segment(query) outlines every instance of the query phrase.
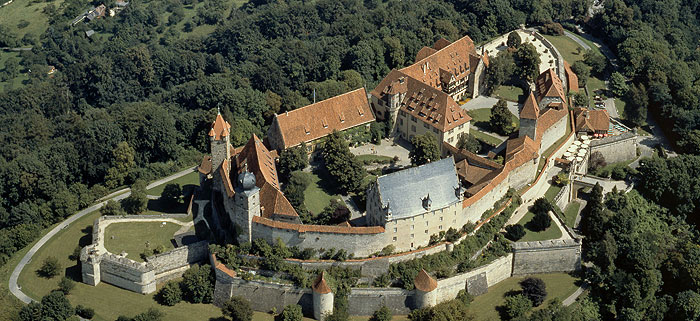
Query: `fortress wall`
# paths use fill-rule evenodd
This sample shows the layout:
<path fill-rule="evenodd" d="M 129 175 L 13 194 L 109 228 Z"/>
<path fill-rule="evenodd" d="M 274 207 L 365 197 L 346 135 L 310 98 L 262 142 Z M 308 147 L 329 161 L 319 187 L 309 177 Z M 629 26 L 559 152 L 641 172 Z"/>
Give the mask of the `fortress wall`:
<path fill-rule="evenodd" d="M 568 115 L 560 119 L 553 125 L 546 130 L 543 134 L 541 142 L 540 155 L 560 139 L 566 135 Z"/>
<path fill-rule="evenodd" d="M 135 292 L 145 294 L 155 292 L 156 286 L 155 274 L 153 268 L 146 263 L 141 263 L 109 253 L 101 256 L 100 266 L 101 274 L 101 280 L 107 283 Z"/>
<path fill-rule="evenodd" d="M 610 137 L 592 141 L 590 149 L 591 153 L 599 152 L 604 156 L 605 160 L 608 164 L 631 160 L 637 157 L 636 151 L 638 145 L 636 140 L 637 136 L 633 134 L 629 134 L 619 138 L 615 137 Z"/>
<path fill-rule="evenodd" d="M 538 162 L 539 158 L 535 159 L 527 162 L 520 166 L 515 168 L 509 173 L 508 178 L 508 183 L 509 187 L 514 189 L 519 190 L 525 186 L 529 183 L 534 179 L 537 172 Z"/>
<path fill-rule="evenodd" d="M 415 308 L 413 300 L 414 291 L 410 291 L 396 288 L 352 288 L 348 300 L 348 311 L 350 315 L 371 315 L 377 310 L 385 305 L 395 314 L 406 314 L 410 313 L 411 309 Z"/>
<path fill-rule="evenodd" d="M 580 240 L 568 239 L 562 240 L 554 240 L 530 242 L 519 242 L 513 244 L 513 275 L 522 275 L 540 273 L 563 272 L 567 272 L 579 270 L 581 266 L 581 244 Z"/>
<path fill-rule="evenodd" d="M 274 242 L 278 237 L 289 246 L 297 246 L 300 248 L 312 248 L 317 250 L 334 248 L 347 250 L 348 254 L 352 253 L 358 257 L 366 257 L 383 249 L 388 244 L 392 241 L 387 239 L 386 233 L 369 233 L 365 234 L 335 233 L 315 232 L 311 231 L 305 232 L 300 232 L 296 230 L 276 228 L 257 223 L 253 223 L 253 235 L 257 238 L 262 238 L 270 242 Z"/>
<path fill-rule="evenodd" d="M 462 209 L 463 215 L 467 217 L 467 221 L 472 222 L 480 221 L 482 214 L 493 208 L 494 204 L 504 196 L 508 191 L 510 187 L 509 182 L 509 177 L 506 177 L 490 191 L 477 200 L 472 204 Z M 531 175 L 529 179 L 532 179 Z"/>
<path fill-rule="evenodd" d="M 249 300 L 253 309 L 257 311 L 269 312 L 274 309 L 280 313 L 286 305 L 297 304 L 301 306 L 304 315 L 313 315 L 312 292 L 310 289 L 303 289 L 290 285 L 286 285 L 267 282 L 255 281 L 248 281 L 238 278 L 234 278 L 231 283 L 233 296 L 243 296 Z"/>
<path fill-rule="evenodd" d="M 149 257 L 145 260 L 154 267 L 156 274 L 160 274 L 165 272 L 183 267 L 206 259 L 208 252 L 208 241 L 201 241 L 185 246 L 179 247 L 167 252 Z"/>
<path fill-rule="evenodd" d="M 554 202 L 563 212 L 567 206 L 569 204 L 571 188 L 570 187 L 571 184 L 567 184 L 563 186 L 561 191 L 554 197 Z"/>
<path fill-rule="evenodd" d="M 486 281 L 485 283 L 488 288 L 510 277 L 512 269 L 513 254 L 509 254 L 497 259 L 493 262 L 470 271 L 456 275 L 452 277 L 438 280 L 437 295 L 437 301 L 438 303 L 450 300 L 456 298 L 460 290 L 467 289 L 470 294 L 477 295 L 484 293 L 474 293 L 474 290 L 467 287 L 467 281 L 475 277 L 485 277 Z"/>
<path fill-rule="evenodd" d="M 534 37 L 538 39 L 549 49 L 557 64 L 557 74 L 565 88 L 568 88 L 567 79 L 565 75 L 564 60 L 562 56 L 558 50 L 554 45 L 550 43 L 548 39 L 547 39 L 538 32 L 536 31 L 532 33 Z"/>

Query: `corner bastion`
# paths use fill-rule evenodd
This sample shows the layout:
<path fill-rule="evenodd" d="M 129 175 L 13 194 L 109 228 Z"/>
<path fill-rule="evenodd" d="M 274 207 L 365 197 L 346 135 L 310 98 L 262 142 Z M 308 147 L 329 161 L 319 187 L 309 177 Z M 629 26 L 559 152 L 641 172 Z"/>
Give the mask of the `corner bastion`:
<path fill-rule="evenodd" d="M 561 240 L 554 240 L 527 242 L 517 242 L 512 245 L 513 253 L 513 262 L 512 275 L 522 275 L 540 273 L 563 272 L 567 272 L 579 270 L 581 266 L 581 239 L 563 239 Z"/>

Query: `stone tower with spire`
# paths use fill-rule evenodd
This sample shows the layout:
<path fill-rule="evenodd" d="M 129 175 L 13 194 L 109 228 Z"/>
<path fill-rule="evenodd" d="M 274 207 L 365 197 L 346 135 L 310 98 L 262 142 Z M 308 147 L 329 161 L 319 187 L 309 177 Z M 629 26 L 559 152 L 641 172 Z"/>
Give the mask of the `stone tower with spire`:
<path fill-rule="evenodd" d="M 334 295 L 331 289 L 328 285 L 325 279 L 325 271 L 322 271 L 315 280 L 312 285 L 312 290 L 313 306 L 314 318 L 317 320 L 322 320 L 329 315 L 333 313 L 334 299 Z"/>
<path fill-rule="evenodd" d="M 227 173 L 230 169 L 231 148 L 230 139 L 230 124 L 224 120 L 220 112 L 219 112 L 215 120 L 212 124 L 210 132 L 209 131 L 210 141 L 211 157 L 212 167 L 211 172 L 216 182 L 222 181 L 220 178 L 221 174 L 221 166 L 227 166 L 226 171 Z"/>
<path fill-rule="evenodd" d="M 520 124 L 519 137 L 528 136 L 534 141 L 537 141 L 537 124 L 540 112 L 538 104 L 532 91 L 531 91 L 523 106 L 523 107 L 520 113 Z"/>

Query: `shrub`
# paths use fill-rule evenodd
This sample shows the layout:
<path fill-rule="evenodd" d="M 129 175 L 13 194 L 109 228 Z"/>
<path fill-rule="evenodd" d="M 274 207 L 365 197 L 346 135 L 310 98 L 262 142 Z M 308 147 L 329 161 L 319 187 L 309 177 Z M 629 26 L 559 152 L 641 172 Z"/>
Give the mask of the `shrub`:
<path fill-rule="evenodd" d="M 277 318 L 277 321 L 301 321 L 303 318 L 302 309 L 300 305 L 292 304 L 293 305 L 289 305 L 285 306 L 279 318 Z"/>
<path fill-rule="evenodd" d="M 41 309 L 43 320 L 64 320 L 66 319 L 75 313 L 75 311 L 68 300 L 65 296 L 61 291 L 52 291 L 52 292 L 41 298 Z"/>
<path fill-rule="evenodd" d="M 532 307 L 532 302 L 528 298 L 521 294 L 519 294 L 514 296 L 510 296 L 506 298 L 504 306 L 504 310 L 507 318 L 511 320 L 524 316 Z"/>
<path fill-rule="evenodd" d="M 160 304 L 169 306 L 173 306 L 181 301 L 183 295 L 181 287 L 178 282 L 171 281 L 164 286 L 158 293 L 156 297 Z"/>
<path fill-rule="evenodd" d="M 549 215 L 549 211 L 554 211 L 554 207 L 547 199 L 543 198 L 538 198 L 535 202 L 531 210 L 534 214 L 534 216 L 531 221 L 527 223 L 529 228 L 534 231 L 543 231 L 551 226 L 551 218 Z"/>
<path fill-rule="evenodd" d="M 52 278 L 56 276 L 60 273 L 61 266 L 57 258 L 53 256 L 49 256 L 44 260 L 42 266 L 36 272 L 41 276 L 47 278 Z"/>
<path fill-rule="evenodd" d="M 525 236 L 526 232 L 524 228 L 521 224 L 514 224 L 506 227 L 506 232 L 505 236 L 510 240 L 515 242 Z"/>
<path fill-rule="evenodd" d="M 223 315 L 229 317 L 233 321 L 251 321 L 252 319 L 253 311 L 248 300 L 242 297 L 237 296 L 233 296 L 225 303 L 221 309 Z"/>
<path fill-rule="evenodd" d="M 548 35 L 559 36 L 564 35 L 564 30 L 561 24 L 553 22 L 549 22 L 540 27 L 540 32 L 541 32 Z"/>
<path fill-rule="evenodd" d="M 544 281 L 538 278 L 527 278 L 519 283 L 521 286 L 523 295 L 529 299 L 533 304 L 534 306 L 538 306 L 543 303 L 547 295 L 546 288 Z"/>
<path fill-rule="evenodd" d="M 386 256 L 390 255 L 395 251 L 395 247 L 393 244 L 389 244 L 382 249 L 380 253 L 380 256 Z"/>
<path fill-rule="evenodd" d="M 91 319 L 93 318 L 95 313 L 94 309 L 82 306 L 83 305 L 77 305 L 75 308 L 75 313 L 79 316 L 85 319 Z"/>
<path fill-rule="evenodd" d="M 63 292 L 67 296 L 72 290 L 75 286 L 75 282 L 72 280 L 64 276 L 62 278 L 58 284 L 59 288 L 59 291 Z"/>
<path fill-rule="evenodd" d="M 209 303 L 212 299 L 214 287 L 214 277 L 210 265 L 202 265 L 192 267 L 184 273 L 182 283 L 181 283 L 184 296 L 192 303 Z"/>
<path fill-rule="evenodd" d="M 370 318 L 369 321 L 387 321 L 391 320 L 393 316 L 391 311 L 385 306 L 382 306 L 380 309 L 376 310 Z"/>

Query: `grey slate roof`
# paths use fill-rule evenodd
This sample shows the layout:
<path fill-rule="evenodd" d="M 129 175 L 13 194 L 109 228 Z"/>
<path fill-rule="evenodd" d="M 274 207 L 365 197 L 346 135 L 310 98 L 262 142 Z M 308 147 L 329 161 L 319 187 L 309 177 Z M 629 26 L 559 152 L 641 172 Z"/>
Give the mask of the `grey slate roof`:
<path fill-rule="evenodd" d="M 444 159 L 409 169 L 378 177 L 377 181 L 380 200 L 383 208 L 388 205 L 393 219 L 409 217 L 427 212 L 423 205 L 423 200 L 429 195 L 431 202 L 430 210 L 443 208 L 460 201 L 455 189 L 460 187 L 453 158 L 449 157 Z"/>

